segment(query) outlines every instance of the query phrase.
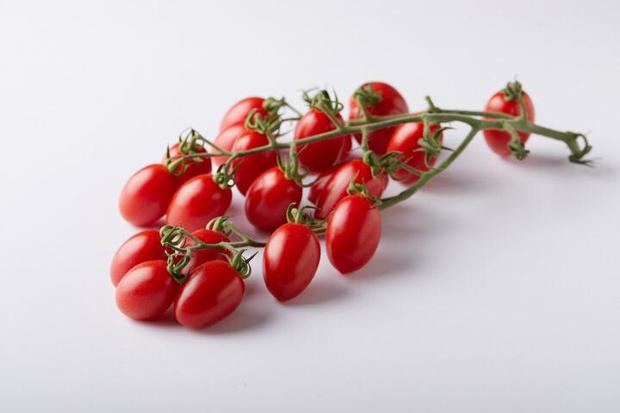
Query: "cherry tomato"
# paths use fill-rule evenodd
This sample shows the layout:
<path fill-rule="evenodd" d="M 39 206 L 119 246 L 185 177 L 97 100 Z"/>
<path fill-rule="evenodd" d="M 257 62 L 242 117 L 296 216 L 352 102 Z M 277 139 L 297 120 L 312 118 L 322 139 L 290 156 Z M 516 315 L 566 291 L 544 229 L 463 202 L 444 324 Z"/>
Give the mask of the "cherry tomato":
<path fill-rule="evenodd" d="M 113 283 L 116 287 L 125 274 L 138 264 L 147 261 L 156 260 L 160 259 L 165 261 L 166 257 L 164 249 L 160 242 L 160 236 L 158 230 L 144 230 L 134 235 L 123 243 L 116 252 L 112 260 L 110 268 L 110 276 Z"/>
<path fill-rule="evenodd" d="M 309 285 L 317 270 L 320 258 L 320 245 L 317 235 L 309 228 L 302 224 L 288 223 L 279 227 L 270 237 L 265 248 L 263 258 L 264 278 L 267 288 L 274 297 L 280 301 L 287 301 L 297 296 Z"/>
<path fill-rule="evenodd" d="M 221 320 L 231 314 L 240 305 L 245 289 L 245 284 L 240 276 L 227 261 L 215 260 L 209 261 L 195 269 L 182 287 L 175 301 L 175 313 L 177 321 L 184 326 L 192 328 L 200 328 L 209 326 Z"/>
<path fill-rule="evenodd" d="M 347 156 L 351 146 L 350 135 L 345 135 L 330 139 L 303 145 L 296 146 L 296 152 L 301 163 L 311 172 L 322 172 L 330 168 L 337 162 Z M 336 127 L 325 113 L 313 108 L 298 121 L 293 138 L 297 140 L 327 132 L 334 130 Z M 342 118 L 338 113 L 337 117 L 342 123 Z"/>
<path fill-rule="evenodd" d="M 222 189 L 213 181 L 213 177 L 209 174 L 196 176 L 181 186 L 174 195 L 170 203 L 167 213 L 167 223 L 171 225 L 184 227 L 187 231 L 193 231 L 206 225 L 212 218 L 223 215 L 230 205 L 232 197 L 231 190 L 228 188 Z"/>
<path fill-rule="evenodd" d="M 428 165 L 425 161 L 426 155 L 419 143 L 424 134 L 424 125 L 420 122 L 402 124 L 398 126 L 391 137 L 387 148 L 387 152 L 400 152 L 403 154 L 398 158 L 406 164 L 423 172 L 428 170 L 436 163 L 437 157 L 430 157 Z M 408 185 L 416 182 L 420 177 L 404 168 L 400 168 L 396 170 L 394 175 L 397 180 Z M 434 133 L 439 129 L 439 125 L 430 125 L 430 133 Z"/>
<path fill-rule="evenodd" d="M 358 195 L 350 195 L 341 200 L 334 209 L 328 220 L 325 236 L 325 240 L 328 257 L 333 266 L 343 274 L 349 273 L 358 270 L 368 263 L 376 251 L 381 235 L 381 218 L 379 210 L 367 199 Z"/>
<path fill-rule="evenodd" d="M 247 117 L 252 110 L 256 109 L 259 114 L 263 116 L 267 115 L 267 110 L 263 107 L 265 99 L 258 97 L 249 97 L 239 101 L 228 110 L 224 116 L 220 124 L 220 132 L 225 130 L 234 125 L 238 124 L 243 125 L 245 122 Z"/>
<path fill-rule="evenodd" d="M 485 107 L 485 111 L 490 112 L 496 112 L 508 114 L 514 116 L 519 116 L 521 112 L 519 106 L 517 99 L 508 100 L 503 90 L 499 91 L 490 98 Z M 483 131 L 486 141 L 490 148 L 496 153 L 501 156 L 510 156 L 511 152 L 508 146 L 511 139 L 510 133 L 499 130 L 488 129 Z M 531 121 L 535 121 L 535 111 L 533 103 L 531 99 L 527 93 L 523 92 L 523 98 L 525 106 L 527 118 Z M 529 137 L 529 133 L 518 132 L 520 141 L 525 144 Z"/>
<path fill-rule="evenodd" d="M 308 195 L 308 201 L 315 205 L 320 194 L 323 190 L 329 180 L 341 165 L 337 165 L 320 174 L 315 180 L 310 187 Z"/>
<path fill-rule="evenodd" d="M 179 165 L 174 172 L 181 174 L 176 176 L 180 183 L 183 183 L 196 176 L 211 173 L 211 160 L 208 156 L 203 158 L 190 158 L 184 161 L 184 165 Z M 188 154 L 181 152 L 179 142 L 169 148 L 169 155 L 172 161 L 173 161 Z M 197 153 L 205 153 L 207 152 L 201 145 L 195 145 L 194 152 Z M 167 160 L 164 156 L 164 164 Z"/>
<path fill-rule="evenodd" d="M 230 151 L 238 137 L 247 131 L 243 125 L 244 124 L 237 124 L 231 126 L 224 130 L 215 138 L 214 143 L 221 148 L 226 151 Z M 226 156 L 216 156 L 211 158 L 215 166 L 217 167 L 226 161 L 229 158 Z M 214 148 L 211 153 L 217 153 Z"/>
<path fill-rule="evenodd" d="M 374 177 L 369 166 L 364 163 L 361 159 L 354 159 L 344 163 L 335 171 L 330 179 L 325 184 L 316 201 L 315 217 L 321 219 L 325 219 L 337 203 L 346 196 L 351 181 L 366 185 L 371 196 L 380 197 L 387 186 L 388 182 L 388 177 L 384 174 Z"/>
<path fill-rule="evenodd" d="M 380 94 L 381 98 L 375 105 L 366 108 L 371 115 L 381 116 L 385 116 L 401 114 L 409 111 L 407 103 L 398 91 L 390 85 L 382 82 L 368 82 L 360 87 L 369 92 L 372 86 L 372 92 Z M 389 140 L 395 128 L 386 128 L 369 133 L 369 148 L 380 155 L 385 154 Z M 349 103 L 350 109 L 349 120 L 360 119 L 363 115 L 354 96 L 351 96 Z M 361 134 L 353 135 L 357 141 L 361 143 Z"/>
<path fill-rule="evenodd" d="M 287 221 L 286 213 L 289 205 L 294 204 L 299 205 L 302 195 L 302 188 L 293 180 L 287 178 L 277 165 L 262 173 L 252 184 L 246 193 L 245 204 L 245 210 L 246 216 L 251 224 L 261 230 L 268 231 L 274 230 Z"/>
<path fill-rule="evenodd" d="M 191 271 L 206 262 L 219 259 L 224 260 L 232 254 L 229 251 L 223 248 L 206 248 L 204 249 L 196 250 L 190 258 L 190 260 L 185 268 Z M 217 231 L 202 228 L 192 232 L 192 235 L 204 243 L 213 244 L 221 242 L 227 242 L 230 240 L 225 235 Z M 189 243 L 191 246 L 192 242 Z"/>
<path fill-rule="evenodd" d="M 274 152 L 270 150 L 241 157 L 234 160 L 231 165 L 233 170 L 236 170 L 234 176 L 235 183 L 241 194 L 245 195 L 249 187 L 256 178 L 263 172 L 271 167 L 276 165 L 276 156 Z M 232 148 L 233 151 L 242 151 L 266 145 L 269 142 L 266 136 L 256 131 L 247 131 L 236 140 Z"/>
<path fill-rule="evenodd" d="M 144 320 L 153 319 L 159 317 L 165 313 L 172 303 L 177 292 L 178 285 L 168 273 L 166 261 L 162 260 L 152 260 L 139 264 L 129 271 L 120 281 L 116 290 L 116 302 L 120 311 L 130 318 L 138 320 Z"/>
<path fill-rule="evenodd" d="M 140 170 L 130 177 L 121 192 L 119 202 L 119 209 L 124 219 L 133 224 L 139 226 L 147 226 L 153 224 L 163 216 L 174 193 L 178 186 L 178 182 L 163 164 L 153 164 L 147 166 Z"/>

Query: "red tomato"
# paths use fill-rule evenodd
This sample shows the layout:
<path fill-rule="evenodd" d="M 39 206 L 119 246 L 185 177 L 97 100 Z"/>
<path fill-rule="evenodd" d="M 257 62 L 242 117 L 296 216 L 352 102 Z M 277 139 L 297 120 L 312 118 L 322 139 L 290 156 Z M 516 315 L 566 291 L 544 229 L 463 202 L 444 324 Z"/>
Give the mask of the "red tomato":
<path fill-rule="evenodd" d="M 330 179 L 325 183 L 324 188 L 318 196 L 316 203 L 315 217 L 321 219 L 326 218 L 330 212 L 339 201 L 346 196 L 351 181 L 355 181 L 356 183 L 365 184 L 371 196 L 380 197 L 387 186 L 388 182 L 388 177 L 384 174 L 374 177 L 369 166 L 364 163 L 361 159 L 354 159 L 344 163 L 335 171 Z"/>
<path fill-rule="evenodd" d="M 160 236 L 158 230 L 144 230 L 134 235 L 122 244 L 113 257 L 110 268 L 110 276 L 113 283 L 116 287 L 125 274 L 138 264 L 146 261 L 157 260 L 166 260 L 166 255 L 164 249 L 160 242 Z"/>
<path fill-rule="evenodd" d="M 167 223 L 171 225 L 184 227 L 187 231 L 193 231 L 206 225 L 212 218 L 223 215 L 230 205 L 232 197 L 231 190 L 228 188 L 222 189 L 214 182 L 212 176 L 208 174 L 198 176 L 188 181 L 180 187 L 174 195 L 170 203 L 167 213 Z"/>
<path fill-rule="evenodd" d="M 220 132 L 234 125 L 239 124 L 243 125 L 245 122 L 247 117 L 252 110 L 256 109 L 258 113 L 264 116 L 268 114 L 267 110 L 263 107 L 264 99 L 259 97 L 248 97 L 234 104 L 225 114 L 220 124 Z"/>
<path fill-rule="evenodd" d="M 339 137 L 303 145 L 296 146 L 296 152 L 301 163 L 311 172 L 322 172 L 330 168 L 337 162 L 347 156 L 351 146 L 350 135 L 344 135 Z M 313 108 L 300 119 L 295 128 L 294 139 L 298 140 L 334 130 L 336 127 L 325 113 Z M 342 122 L 342 118 L 338 113 L 337 118 Z"/>
<path fill-rule="evenodd" d="M 372 84 L 372 91 L 381 95 L 381 99 L 376 105 L 367 107 L 367 111 L 372 115 L 381 116 L 386 116 L 406 113 L 409 111 L 407 103 L 397 90 L 390 85 L 382 82 L 370 82 L 360 86 L 369 91 Z M 369 133 L 369 148 L 380 155 L 385 154 L 389 140 L 395 128 L 386 128 Z M 360 119 L 363 115 L 356 99 L 352 96 L 349 101 L 350 109 L 349 120 Z M 361 134 L 353 135 L 357 141 L 361 143 Z"/>
<path fill-rule="evenodd" d="M 401 152 L 400 160 L 410 166 L 424 172 L 430 169 L 425 162 L 426 155 L 419 144 L 419 140 L 424 136 L 424 125 L 420 122 L 402 124 L 397 127 L 388 144 L 387 152 Z M 408 185 L 414 183 L 419 179 L 418 175 L 412 173 L 403 168 L 398 168 L 395 173 L 395 176 L 398 181 Z M 430 132 L 434 133 L 439 129 L 439 125 L 430 125 Z M 436 163 L 437 157 L 431 157 L 428 164 L 432 166 Z"/>
<path fill-rule="evenodd" d="M 185 171 L 180 175 L 176 176 L 180 183 L 183 183 L 192 178 L 199 175 L 211 173 L 211 160 L 208 156 L 203 158 L 187 159 L 184 166 L 179 165 L 174 171 L 180 173 L 185 166 Z M 172 161 L 187 155 L 186 153 L 182 153 L 180 149 L 180 144 L 178 142 L 169 148 L 169 154 Z M 195 145 L 194 152 L 197 153 L 205 153 L 207 152 L 201 145 Z M 164 162 L 167 160 L 164 157 Z"/>
<path fill-rule="evenodd" d="M 159 317 L 165 313 L 172 303 L 178 289 L 178 285 L 168 273 L 166 261 L 162 260 L 153 260 L 144 262 L 136 266 L 125 275 L 120 281 L 116 290 L 116 302 L 120 311 L 130 318 L 138 320 L 145 320 Z"/>
<path fill-rule="evenodd" d="M 326 247 L 329 260 L 335 268 L 343 274 L 349 273 L 358 270 L 368 263 L 376 251 L 381 235 L 381 216 L 379 210 L 367 199 L 357 195 L 352 195 L 344 198 L 337 204 L 328 220 L 325 236 Z"/>
<path fill-rule="evenodd" d="M 231 314 L 240 304 L 244 294 L 245 284 L 240 276 L 227 261 L 216 260 L 209 261 L 195 269 L 190 277 L 182 287 L 175 301 L 175 313 L 177 321 L 184 326 L 192 328 L 200 328 L 209 326 L 221 320 Z"/>
<path fill-rule="evenodd" d="M 247 131 L 243 125 L 244 124 L 237 124 L 231 126 L 224 130 L 215 138 L 214 143 L 221 148 L 226 151 L 230 151 L 239 136 Z M 216 156 L 211 158 L 216 167 L 224 163 L 228 158 L 227 156 Z M 211 148 L 211 153 L 217 153 L 215 149 Z"/>
<path fill-rule="evenodd" d="M 486 104 L 485 111 L 490 112 L 496 112 L 508 114 L 514 116 L 518 116 L 521 114 L 517 99 L 508 100 L 503 91 L 499 91 L 492 96 Z M 511 152 L 508 146 L 511 139 L 510 133 L 504 131 L 488 129 L 483 131 L 486 142 L 493 151 L 501 156 L 510 156 Z M 535 111 L 533 103 L 531 99 L 527 93 L 523 92 L 523 97 L 526 110 L 527 119 L 533 122 L 535 119 Z M 520 141 L 525 144 L 529 137 L 529 133 L 518 132 Z"/>
<path fill-rule="evenodd" d="M 308 195 L 308 201 L 315 205 L 320 194 L 323 190 L 329 180 L 341 165 L 336 165 L 330 169 L 320 174 L 315 180 L 310 187 Z"/>
<path fill-rule="evenodd" d="M 133 174 L 129 179 L 122 190 L 119 201 L 119 209 L 124 219 L 133 224 L 139 226 L 145 226 L 153 224 L 163 216 L 174 193 L 178 186 L 178 182 L 165 166 L 160 164 L 151 164 Z"/>
<path fill-rule="evenodd" d="M 302 224 L 288 223 L 279 227 L 270 237 L 265 248 L 263 258 L 264 277 L 267 288 L 274 297 L 280 301 L 287 301 L 297 296 L 309 285 L 317 270 L 320 258 L 320 245 L 317 235 L 309 228 Z"/>
<path fill-rule="evenodd" d="M 232 169 L 236 171 L 234 175 L 235 183 L 241 194 L 245 195 L 249 187 L 256 178 L 264 171 L 276 165 L 276 156 L 274 151 L 271 150 L 245 156 L 235 159 L 232 163 Z M 247 131 L 236 140 L 232 148 L 234 152 L 247 150 L 268 144 L 269 142 L 266 136 L 256 131 Z"/>
<path fill-rule="evenodd" d="M 185 268 L 186 268 L 190 271 L 208 261 L 217 260 L 217 259 L 224 260 L 231 255 L 229 251 L 223 248 L 206 248 L 204 249 L 196 250 L 190 258 L 190 260 Z M 213 244 L 221 242 L 227 242 L 230 240 L 225 235 L 217 231 L 202 228 L 192 232 L 193 237 L 194 236 L 204 243 Z"/>
<path fill-rule="evenodd" d="M 245 210 L 246 216 L 251 224 L 261 230 L 270 231 L 277 228 L 288 220 L 286 214 L 289 205 L 294 204 L 299 205 L 302 197 L 302 189 L 294 180 L 288 179 L 278 166 L 275 166 L 262 173 L 252 184 L 246 193 L 245 204 Z"/>

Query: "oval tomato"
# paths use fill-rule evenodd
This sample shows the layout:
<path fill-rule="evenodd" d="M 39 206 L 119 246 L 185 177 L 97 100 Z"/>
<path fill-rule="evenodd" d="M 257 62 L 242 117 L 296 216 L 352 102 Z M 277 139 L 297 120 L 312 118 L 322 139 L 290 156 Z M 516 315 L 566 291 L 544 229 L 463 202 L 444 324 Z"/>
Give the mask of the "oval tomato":
<path fill-rule="evenodd" d="M 419 142 L 424 136 L 424 125 L 420 122 L 412 122 L 399 125 L 390 139 L 386 152 L 402 152 L 398 159 L 404 163 L 423 172 L 427 171 L 436 163 L 437 157 L 434 156 L 429 159 L 428 166 L 425 161 L 426 155 Z M 403 168 L 400 168 L 395 171 L 394 175 L 397 180 L 407 185 L 414 183 L 419 179 L 419 176 Z M 430 125 L 430 134 L 434 133 L 439 129 L 439 125 Z"/>
<path fill-rule="evenodd" d="M 183 183 L 196 176 L 211 173 L 211 159 L 207 156 L 202 158 L 191 158 L 184 161 L 184 165 L 179 165 L 172 174 L 176 176 L 180 183 Z M 171 160 L 173 161 L 188 154 L 181 152 L 179 142 L 169 148 L 169 155 Z M 200 145 L 195 145 L 194 152 L 199 154 L 208 152 Z M 168 161 L 164 156 L 164 162 Z M 180 173 L 180 175 L 175 175 L 175 173 Z"/>
<path fill-rule="evenodd" d="M 278 166 L 269 169 L 261 174 L 252 184 L 246 193 L 245 204 L 245 212 L 249 222 L 260 230 L 269 231 L 279 227 L 287 221 L 287 217 L 286 213 L 289 206 L 293 204 L 299 205 L 302 197 L 302 189 L 294 180 L 288 179 Z"/>
<path fill-rule="evenodd" d="M 119 206 L 120 212 L 124 219 L 137 226 L 147 226 L 153 224 L 163 216 L 174 193 L 178 186 L 178 182 L 165 166 L 160 164 L 152 164 L 141 169 L 131 176 L 120 193 Z"/>
<path fill-rule="evenodd" d="M 320 194 L 324 189 L 327 183 L 331 178 L 340 165 L 336 165 L 330 169 L 320 174 L 314 181 L 310 187 L 308 194 L 308 201 L 315 205 Z"/>
<path fill-rule="evenodd" d="M 160 242 L 160 236 L 158 230 L 145 230 L 134 235 L 123 243 L 116 252 L 112 260 L 110 268 L 110 276 L 113 283 L 116 287 L 124 275 L 134 267 L 142 262 L 161 259 L 166 260 L 166 254 L 163 247 Z"/>
<path fill-rule="evenodd" d="M 180 226 L 189 231 L 193 231 L 206 225 L 211 219 L 224 214 L 230 205 L 232 197 L 231 189 L 227 188 L 221 188 L 213 181 L 213 177 L 210 174 L 198 176 L 188 181 L 179 188 L 170 202 L 167 213 L 167 222 L 169 225 Z"/>
<path fill-rule="evenodd" d="M 317 270 L 320 259 L 320 246 L 318 237 L 312 230 L 303 224 L 288 223 L 281 226 L 270 236 L 265 248 L 263 258 L 264 278 L 267 288 L 274 297 L 280 301 L 287 301 L 297 296 L 309 285 Z"/>
<path fill-rule="evenodd" d="M 276 165 L 276 156 L 274 151 L 270 150 L 236 158 L 231 165 L 233 170 L 235 170 L 234 176 L 235 184 L 241 194 L 245 195 L 249 187 L 256 178 L 264 171 Z M 266 136 L 256 131 L 247 131 L 237 138 L 232 148 L 233 152 L 243 151 L 263 146 L 269 143 Z"/>
<path fill-rule="evenodd" d="M 214 143 L 222 149 L 226 151 L 231 151 L 234 144 L 238 137 L 247 131 L 243 125 L 244 124 L 237 124 L 231 126 L 224 130 L 215 138 Z M 215 156 L 211 159 L 217 168 L 229 158 L 226 156 Z M 217 153 L 215 149 L 211 148 L 211 153 Z"/>
<path fill-rule="evenodd" d="M 315 217 L 321 219 L 325 219 L 337 203 L 346 196 L 351 181 L 362 184 L 366 186 L 371 196 L 380 197 L 387 186 L 388 182 L 388 177 L 384 173 L 373 178 L 371 168 L 360 159 L 354 159 L 341 164 L 326 183 L 322 191 L 318 196 L 316 203 Z"/>
<path fill-rule="evenodd" d="M 379 211 L 369 200 L 358 195 L 350 195 L 341 200 L 334 209 L 328 220 L 325 236 L 325 240 L 328 257 L 333 266 L 343 274 L 349 273 L 358 270 L 368 263 L 377 249 L 381 234 L 381 216 Z"/>
<path fill-rule="evenodd" d="M 485 107 L 485 111 L 490 112 L 496 112 L 508 114 L 514 116 L 519 116 L 521 112 L 517 99 L 508 100 L 503 90 L 497 92 L 490 98 Z M 501 156 L 510 156 L 511 152 L 508 146 L 511 139 L 510 133 L 504 131 L 491 129 L 487 129 L 483 131 L 486 141 L 490 148 L 496 153 Z M 526 112 L 527 119 L 533 122 L 535 119 L 535 111 L 533 103 L 530 97 L 527 93 L 523 92 L 523 96 Z M 524 145 L 530 136 L 528 133 L 518 132 L 520 140 Z"/>
<path fill-rule="evenodd" d="M 177 321 L 184 326 L 192 328 L 203 328 L 218 322 L 233 312 L 240 305 L 245 289 L 245 284 L 240 276 L 227 261 L 216 260 L 209 261 L 195 269 L 180 291 L 175 301 L 175 313 Z"/>
<path fill-rule="evenodd" d="M 296 152 L 301 163 L 311 172 L 321 172 L 327 170 L 340 160 L 344 159 L 348 154 L 351 147 L 351 140 L 350 135 L 344 135 L 338 137 L 303 145 L 303 144 L 296 146 Z M 313 108 L 300 119 L 295 128 L 294 139 L 298 140 L 334 130 L 336 127 L 325 113 Z M 337 117 L 342 123 L 342 118 L 338 113 Z"/>
<path fill-rule="evenodd" d="M 220 123 L 220 132 L 225 130 L 230 127 L 237 124 L 244 125 L 247 117 L 252 110 L 256 110 L 260 115 L 265 116 L 269 113 L 267 111 L 264 107 L 264 99 L 260 97 L 250 97 L 243 99 L 233 105 L 226 113 Z"/>
<path fill-rule="evenodd" d="M 206 262 L 214 260 L 224 260 L 232 254 L 224 248 L 203 248 L 195 251 L 190 258 L 190 260 L 185 267 L 189 272 Z M 229 242 L 229 238 L 220 232 L 202 228 L 192 232 L 192 235 L 202 242 L 210 244 L 214 244 L 222 242 Z M 193 241 L 190 241 L 188 245 L 192 245 Z"/>
<path fill-rule="evenodd" d="M 156 318 L 162 316 L 172 303 L 178 289 L 178 285 L 168 273 L 166 261 L 160 260 L 153 260 L 144 262 L 136 266 L 127 273 L 120 281 L 116 290 L 116 302 L 120 311 L 130 318 L 137 320 L 146 320 Z"/>
<path fill-rule="evenodd" d="M 360 87 L 367 91 L 371 90 L 381 96 L 379 102 L 366 108 L 371 115 L 380 116 L 386 116 L 406 113 L 409 111 L 408 106 L 405 100 L 397 90 L 389 84 L 381 82 L 370 82 L 364 84 Z M 379 155 L 385 154 L 389 140 L 395 128 L 386 128 L 380 130 L 374 131 L 369 134 L 369 148 Z M 349 100 L 350 111 L 349 118 L 351 120 L 362 118 L 363 114 L 359 107 L 358 103 L 353 95 Z M 361 134 L 353 135 L 357 141 L 361 144 Z"/>

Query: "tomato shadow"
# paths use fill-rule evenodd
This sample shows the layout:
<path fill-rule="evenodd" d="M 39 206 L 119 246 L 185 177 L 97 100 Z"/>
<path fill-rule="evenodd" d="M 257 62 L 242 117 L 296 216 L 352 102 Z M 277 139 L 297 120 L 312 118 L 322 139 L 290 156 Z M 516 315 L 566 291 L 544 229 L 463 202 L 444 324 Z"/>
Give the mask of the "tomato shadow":
<path fill-rule="evenodd" d="M 255 305 L 245 302 L 240 305 L 238 309 L 225 319 L 214 325 L 201 330 L 195 330 L 196 333 L 209 336 L 238 334 L 254 330 L 262 327 L 268 323 L 271 319 L 269 311 L 264 308 L 259 308 L 264 306 Z"/>
<path fill-rule="evenodd" d="M 378 251 L 368 264 L 361 269 L 347 276 L 353 281 L 371 281 L 377 279 L 383 280 L 387 277 L 393 277 L 410 276 L 415 273 L 415 269 L 420 263 L 417 259 L 417 253 L 414 258 L 412 266 L 412 259 L 403 259 L 404 255 L 387 253 L 384 251 Z"/>
<path fill-rule="evenodd" d="M 348 293 L 345 287 L 334 281 L 329 281 L 324 278 L 319 278 L 314 280 L 307 288 L 307 289 L 298 296 L 291 300 L 281 304 L 287 307 L 301 307 L 325 304 L 329 302 L 342 300 Z M 335 274 L 327 274 L 325 275 L 340 276 L 334 268 L 333 271 Z"/>
<path fill-rule="evenodd" d="M 153 327 L 166 329 L 173 328 L 181 328 L 180 324 L 176 320 L 172 309 L 169 309 L 163 316 L 155 320 L 143 321 L 137 321 L 135 322 L 148 327 Z"/>
<path fill-rule="evenodd" d="M 449 170 L 435 177 L 421 189 L 421 193 L 440 194 L 444 193 L 451 194 L 466 192 L 480 192 L 485 191 L 493 187 L 493 181 L 487 176 L 478 172 L 474 173 L 471 171 L 451 171 Z"/>

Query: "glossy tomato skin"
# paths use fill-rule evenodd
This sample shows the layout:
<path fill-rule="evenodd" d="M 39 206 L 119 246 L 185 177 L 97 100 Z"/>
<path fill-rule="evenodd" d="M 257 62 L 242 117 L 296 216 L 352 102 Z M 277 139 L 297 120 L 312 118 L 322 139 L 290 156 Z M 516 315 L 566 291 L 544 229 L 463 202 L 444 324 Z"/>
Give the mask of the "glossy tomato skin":
<path fill-rule="evenodd" d="M 185 165 L 180 165 L 175 169 L 174 174 L 178 173 L 180 175 L 175 175 L 181 184 L 196 176 L 211 173 L 211 160 L 208 156 L 203 158 L 189 159 L 185 161 Z M 188 154 L 186 154 L 181 152 L 179 142 L 169 148 L 169 155 L 172 161 Z M 197 144 L 194 150 L 198 154 L 208 152 L 201 146 Z M 163 162 L 166 162 L 165 157 Z"/>
<path fill-rule="evenodd" d="M 317 270 L 320 259 L 320 246 L 318 237 L 312 230 L 303 224 L 291 223 L 286 223 L 273 232 L 268 241 L 263 254 L 263 272 L 266 285 L 270 293 L 279 301 L 287 301 L 299 295 L 311 282 Z"/>
<path fill-rule="evenodd" d="M 276 229 L 287 221 L 286 211 L 291 204 L 299 205 L 302 197 L 302 189 L 294 180 L 288 179 L 279 167 L 275 166 L 262 173 L 251 185 L 246 194 L 245 201 L 245 210 L 246 216 L 250 223 L 260 230 L 269 231 Z"/>
<path fill-rule="evenodd" d="M 514 116 L 519 116 L 521 112 L 517 99 L 508 100 L 503 91 L 499 91 L 490 98 L 485 107 L 485 111 L 490 112 L 496 112 L 508 114 Z M 487 143 L 492 150 L 499 155 L 505 157 L 510 156 L 511 152 L 508 146 L 511 139 L 509 132 L 498 130 L 489 129 L 483 131 L 484 136 Z M 528 119 L 533 122 L 535 119 L 535 111 L 533 103 L 530 97 L 527 93 L 523 92 L 523 97 L 526 110 L 526 114 Z M 524 145 L 530 136 L 528 133 L 518 132 L 520 140 Z"/>
<path fill-rule="evenodd" d="M 169 202 L 178 186 L 178 181 L 167 169 L 163 164 L 153 164 L 145 167 L 131 176 L 120 193 L 119 206 L 120 212 L 124 219 L 134 225 L 139 226 L 145 226 L 152 225 L 164 215 L 168 206 Z"/>
<path fill-rule="evenodd" d="M 229 251 L 223 248 L 206 248 L 204 249 L 196 250 L 191 256 L 186 268 L 190 271 L 208 261 L 217 260 L 224 260 L 231 255 Z M 210 244 L 214 244 L 222 242 L 229 242 L 229 238 L 220 232 L 211 230 L 209 229 L 201 228 L 192 232 L 192 235 L 202 242 Z"/>
<path fill-rule="evenodd" d="M 226 113 L 220 123 L 220 132 L 225 130 L 233 125 L 243 125 L 245 122 L 247 117 L 252 110 L 258 110 L 256 111 L 264 117 L 268 112 L 263 106 L 265 100 L 260 97 L 249 97 L 244 99 L 243 99 L 233 105 Z"/>
<path fill-rule="evenodd" d="M 191 231 L 204 227 L 211 219 L 224 214 L 230 205 L 232 197 L 231 190 L 228 188 L 222 189 L 213 181 L 213 177 L 209 174 L 196 176 L 181 186 L 174 195 L 170 203 L 167 213 L 167 223 L 171 225 L 184 227 L 186 230 Z"/>
<path fill-rule="evenodd" d="M 234 160 L 231 165 L 233 170 L 236 170 L 234 176 L 235 184 L 240 193 L 245 195 L 252 182 L 264 171 L 276 165 L 276 156 L 274 152 L 270 150 L 241 157 Z M 233 151 L 242 151 L 266 145 L 269 142 L 266 136 L 256 131 L 248 131 L 237 138 L 232 148 Z"/>
<path fill-rule="evenodd" d="M 166 261 L 162 260 L 145 261 L 131 269 L 120 281 L 116 290 L 116 300 L 119 310 L 128 317 L 137 320 L 147 320 L 161 317 L 172 303 L 177 293 L 178 285 L 168 273 Z"/>
<path fill-rule="evenodd" d="M 315 217 L 321 219 L 325 219 L 338 202 L 346 196 L 351 180 L 366 185 L 371 196 L 380 197 L 387 186 L 388 182 L 388 177 L 384 173 L 373 178 L 371 168 L 360 159 L 354 159 L 341 164 L 331 177 L 325 184 L 323 189 L 317 197 L 316 204 Z"/>
<path fill-rule="evenodd" d="M 113 285 L 116 287 L 124 275 L 137 265 L 145 261 L 158 260 L 166 260 L 166 255 L 164 249 L 160 242 L 160 236 L 158 230 L 144 230 L 134 235 L 123 243 L 116 252 L 112 260 L 110 268 L 110 275 Z"/>
<path fill-rule="evenodd" d="M 195 269 L 180 291 L 175 301 L 175 315 L 177 320 L 181 325 L 192 328 L 201 328 L 209 326 L 223 319 L 232 313 L 240 305 L 245 289 L 245 284 L 239 275 L 230 265 L 227 261 L 216 260 L 209 261 Z"/>
<path fill-rule="evenodd" d="M 401 152 L 400 160 L 410 166 L 424 172 L 427 171 L 436 163 L 437 157 L 431 157 L 427 166 L 425 159 L 426 155 L 419 143 L 424 134 L 424 125 L 420 122 L 400 124 L 395 130 L 390 140 L 387 148 L 387 152 Z M 404 184 L 409 185 L 419 180 L 419 176 L 403 168 L 396 170 L 394 175 L 397 180 Z M 434 133 L 439 129 L 439 125 L 430 125 L 430 132 Z"/>
<path fill-rule="evenodd" d="M 409 111 L 407 103 L 400 93 L 392 86 L 386 83 L 380 82 L 369 82 L 360 86 L 366 90 L 370 90 L 371 85 L 373 92 L 381 94 L 381 99 L 376 105 L 367 107 L 368 112 L 372 115 L 381 116 L 386 116 L 406 113 Z M 385 154 L 389 140 L 395 128 L 386 128 L 369 133 L 369 148 L 380 155 Z M 362 118 L 363 114 L 359 107 L 357 100 L 352 95 L 349 101 L 350 111 L 349 118 L 351 120 Z M 355 138 L 361 144 L 361 135 L 356 133 Z"/>
<path fill-rule="evenodd" d="M 243 125 L 244 124 L 235 124 L 221 131 L 215 139 L 214 143 L 221 148 L 226 151 L 231 151 L 234 144 L 238 137 L 247 131 Z M 215 156 L 211 158 L 214 165 L 218 167 L 225 162 L 229 158 L 226 156 Z M 214 148 L 211 153 L 217 153 Z"/>
<path fill-rule="evenodd" d="M 318 198 L 333 175 L 341 165 L 337 165 L 320 174 L 315 180 L 310 187 L 307 198 L 312 204 L 316 204 Z"/>
<path fill-rule="evenodd" d="M 349 134 L 321 141 L 297 146 L 296 152 L 301 163 L 311 172 L 322 172 L 330 168 L 337 162 L 347 156 L 351 146 L 351 138 Z M 297 140 L 327 132 L 334 130 L 336 127 L 325 113 L 317 109 L 312 108 L 300 119 L 295 128 L 294 139 Z M 337 113 L 337 118 L 342 122 L 342 117 Z"/>
<path fill-rule="evenodd" d="M 374 254 L 379 244 L 381 233 L 381 218 L 379 210 L 367 199 L 357 195 L 350 195 L 340 201 L 329 216 L 325 236 L 325 240 L 328 257 L 333 266 L 344 275 L 355 271 L 367 264 Z"/>

